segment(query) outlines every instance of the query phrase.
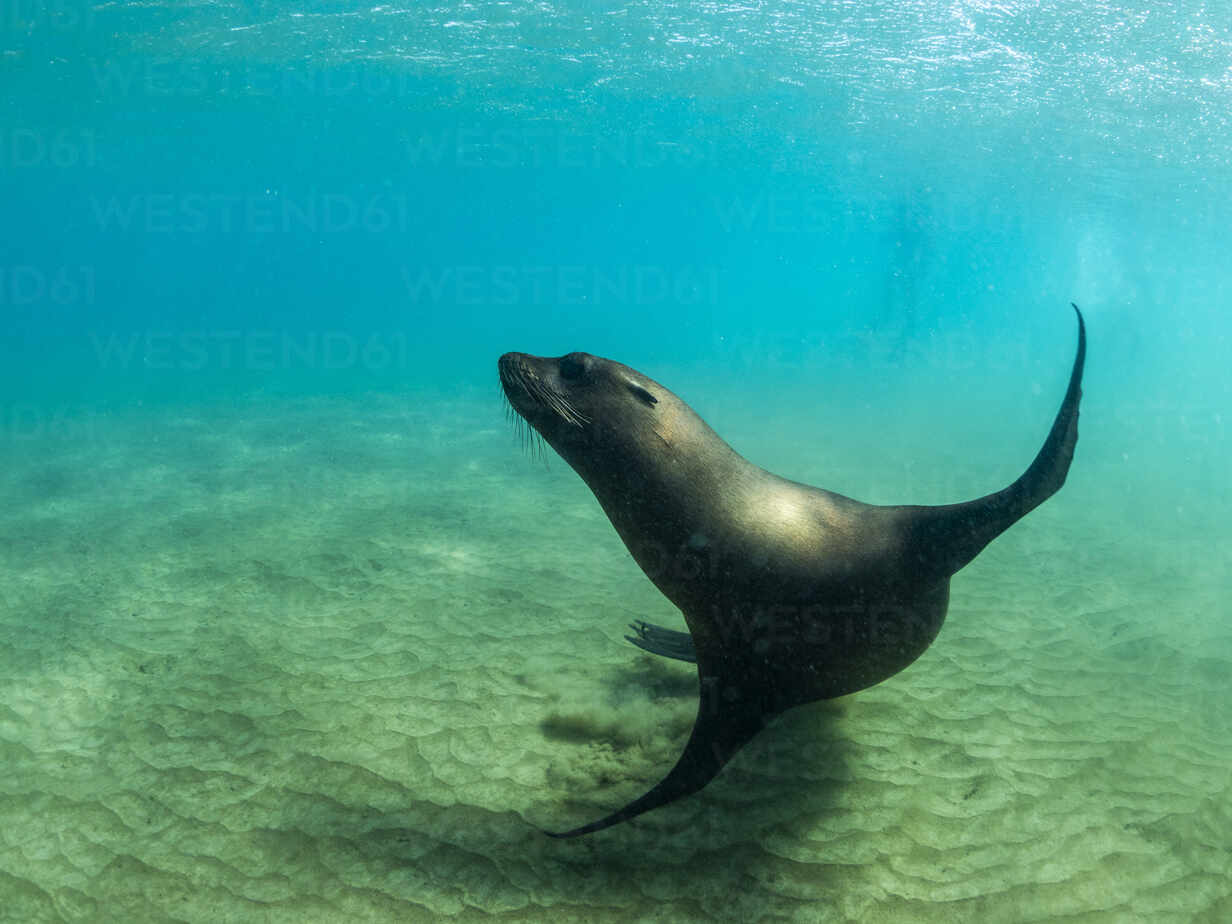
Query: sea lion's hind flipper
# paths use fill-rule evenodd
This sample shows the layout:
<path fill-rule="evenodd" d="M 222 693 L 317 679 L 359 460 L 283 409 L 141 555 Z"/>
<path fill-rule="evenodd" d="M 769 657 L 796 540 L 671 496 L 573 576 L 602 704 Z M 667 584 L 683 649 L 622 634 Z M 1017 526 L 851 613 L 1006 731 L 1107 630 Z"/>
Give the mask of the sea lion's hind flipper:
<path fill-rule="evenodd" d="M 911 542 L 912 554 L 917 569 L 932 567 L 938 576 L 950 576 L 966 565 L 993 539 L 1060 489 L 1066 479 L 1077 443 L 1079 408 L 1086 349 L 1085 323 L 1077 305 L 1073 303 L 1078 325 L 1078 341 L 1067 390 L 1049 433 L 1033 462 L 1015 482 L 1003 490 L 969 502 L 935 507 L 908 507 L 896 508 L 907 520 L 906 533 Z"/>
<path fill-rule="evenodd" d="M 738 750 L 761 730 L 768 718 L 755 700 L 729 699 L 722 695 L 722 685 L 714 678 L 703 678 L 697 719 L 690 737 L 678 762 L 662 781 L 642 796 L 612 814 L 589 824 L 564 832 L 543 832 L 555 838 L 569 838 L 594 832 L 620 823 L 689 795 L 703 788 Z"/>
<path fill-rule="evenodd" d="M 634 645 L 648 652 L 669 658 L 696 664 L 696 653 L 690 633 L 671 630 L 639 620 L 629 625 L 635 634 L 624 637 Z"/>

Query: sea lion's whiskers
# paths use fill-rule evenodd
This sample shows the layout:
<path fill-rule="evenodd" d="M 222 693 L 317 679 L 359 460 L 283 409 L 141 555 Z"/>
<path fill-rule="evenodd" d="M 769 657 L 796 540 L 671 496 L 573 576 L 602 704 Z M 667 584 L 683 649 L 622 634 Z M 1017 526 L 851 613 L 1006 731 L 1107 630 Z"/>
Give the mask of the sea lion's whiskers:
<path fill-rule="evenodd" d="M 539 403 L 551 410 L 561 418 L 572 425 L 579 427 L 589 423 L 589 418 L 579 412 L 567 398 L 560 392 L 551 388 L 537 378 L 531 378 L 528 383 L 528 390 Z"/>
<path fill-rule="evenodd" d="M 542 462 L 547 468 L 549 460 L 544 441 L 541 435 L 529 425 L 517 411 L 506 395 L 502 391 L 502 397 L 506 419 L 512 423 L 521 451 L 529 455 L 533 460 Z"/>
<path fill-rule="evenodd" d="M 511 388 L 525 393 L 541 406 L 551 411 L 566 422 L 575 427 L 582 427 L 590 422 L 590 418 L 579 411 L 563 393 L 547 384 L 518 362 L 500 366 L 499 374 L 501 381 L 507 390 Z"/>

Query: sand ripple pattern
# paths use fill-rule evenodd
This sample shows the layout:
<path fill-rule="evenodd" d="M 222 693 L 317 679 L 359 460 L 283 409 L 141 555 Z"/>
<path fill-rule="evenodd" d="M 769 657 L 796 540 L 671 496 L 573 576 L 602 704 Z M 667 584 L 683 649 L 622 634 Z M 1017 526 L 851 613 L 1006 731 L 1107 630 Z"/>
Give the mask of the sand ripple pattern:
<path fill-rule="evenodd" d="M 583 822 L 637 794 L 674 760 L 692 717 L 690 669 L 640 656 L 619 640 L 629 618 L 677 619 L 631 564 L 585 488 L 560 465 L 546 472 L 519 456 L 495 406 L 456 403 L 408 414 L 405 401 L 371 399 L 364 407 L 329 402 L 109 421 L 90 444 L 45 441 L 13 447 L 5 474 L 0 615 L 0 919 L 15 921 L 626 921 L 1232 921 L 1232 632 L 1226 620 L 1226 540 L 1141 549 L 1074 500 L 1042 509 L 956 580 L 953 610 L 939 642 L 911 671 L 867 693 L 785 715 L 700 796 L 582 842 L 552 842 L 536 830 Z"/>

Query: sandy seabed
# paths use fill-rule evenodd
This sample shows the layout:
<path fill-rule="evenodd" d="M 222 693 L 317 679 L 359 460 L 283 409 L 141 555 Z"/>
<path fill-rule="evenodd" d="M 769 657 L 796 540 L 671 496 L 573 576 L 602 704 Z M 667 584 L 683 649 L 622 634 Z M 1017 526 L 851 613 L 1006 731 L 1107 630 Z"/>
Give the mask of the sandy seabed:
<path fill-rule="evenodd" d="M 749 745 L 702 794 L 589 838 L 560 842 L 539 833 L 592 820 L 646 790 L 675 762 L 696 709 L 692 668 L 643 655 L 621 639 L 632 618 L 683 627 L 681 618 L 638 571 L 582 482 L 558 460 L 546 468 L 520 453 L 495 397 L 381 396 L 350 400 L 254 400 L 238 409 L 170 408 L 70 422 L 57 433 L 8 434 L 0 498 L 0 919 L 16 921 L 754 921 L 1232 921 L 1232 539 L 1229 532 L 1162 541 L 1131 516 L 1082 501 L 1100 473 L 1078 466 L 1064 492 L 1000 539 L 954 580 L 950 615 L 939 639 L 915 666 L 868 692 L 792 711 Z M 945 473 L 972 497 L 1001 486 L 975 465 Z M 844 464 L 835 446 L 816 471 Z"/>

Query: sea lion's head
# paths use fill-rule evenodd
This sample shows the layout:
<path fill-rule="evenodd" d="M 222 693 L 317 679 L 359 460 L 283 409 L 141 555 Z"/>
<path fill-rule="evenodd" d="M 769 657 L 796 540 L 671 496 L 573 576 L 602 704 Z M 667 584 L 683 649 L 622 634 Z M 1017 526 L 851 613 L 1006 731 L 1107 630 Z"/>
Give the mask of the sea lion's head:
<path fill-rule="evenodd" d="M 595 479 L 608 480 L 621 471 L 628 476 L 662 464 L 663 456 L 686 451 L 688 440 L 683 436 L 709 430 L 685 403 L 652 379 L 623 364 L 586 353 L 576 352 L 558 357 L 539 357 L 521 353 L 508 353 L 499 358 L 499 373 L 503 391 L 514 411 L 593 487 Z"/>

